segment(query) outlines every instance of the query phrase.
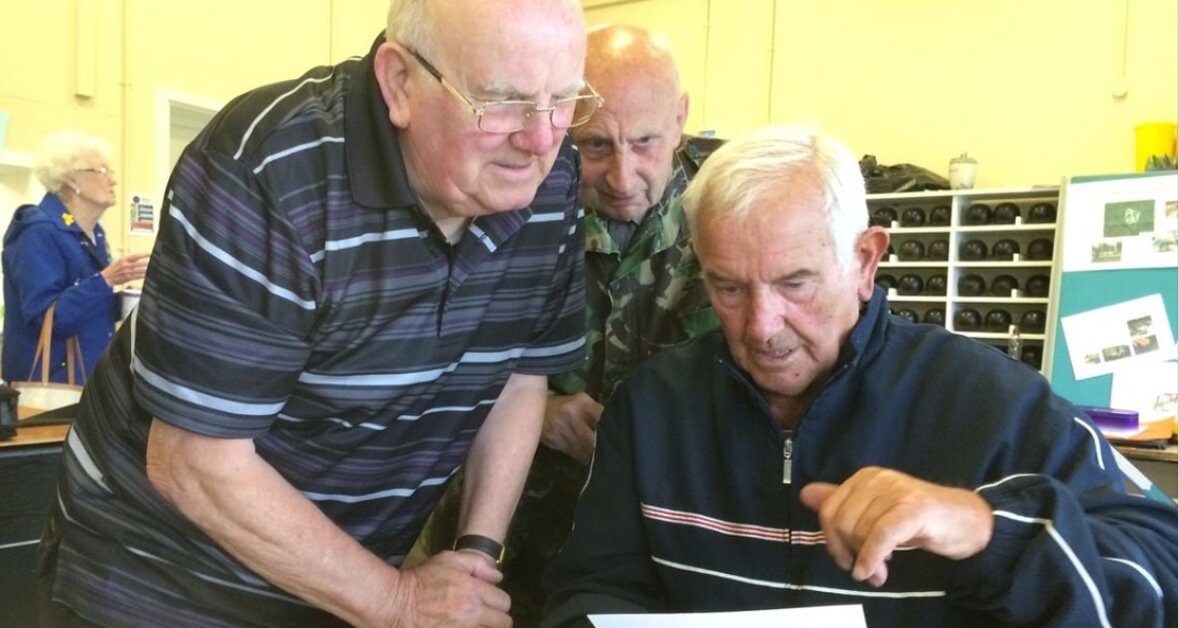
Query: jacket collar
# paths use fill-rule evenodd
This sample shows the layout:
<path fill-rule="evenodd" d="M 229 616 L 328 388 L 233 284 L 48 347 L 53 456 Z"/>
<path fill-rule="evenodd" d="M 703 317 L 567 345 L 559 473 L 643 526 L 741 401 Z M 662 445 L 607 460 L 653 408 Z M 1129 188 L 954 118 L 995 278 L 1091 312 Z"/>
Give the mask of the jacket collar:
<path fill-rule="evenodd" d="M 55 227 L 62 231 L 73 233 L 86 237 L 83 231 L 76 221 L 75 217 L 64 204 L 58 195 L 47 192 L 38 205 L 44 214 Z M 95 226 L 96 238 L 101 232 L 101 225 L 96 222 Z"/>
<path fill-rule="evenodd" d="M 674 246 L 683 221 L 683 213 L 679 200 L 688 183 L 679 152 L 677 151 L 669 181 L 659 202 L 646 211 L 628 247 L 628 251 L 644 251 L 643 257 L 647 257 L 654 253 Z M 587 208 L 585 223 L 587 252 L 621 255 L 623 252 L 609 235 L 607 228 L 608 218 L 593 208 Z"/>

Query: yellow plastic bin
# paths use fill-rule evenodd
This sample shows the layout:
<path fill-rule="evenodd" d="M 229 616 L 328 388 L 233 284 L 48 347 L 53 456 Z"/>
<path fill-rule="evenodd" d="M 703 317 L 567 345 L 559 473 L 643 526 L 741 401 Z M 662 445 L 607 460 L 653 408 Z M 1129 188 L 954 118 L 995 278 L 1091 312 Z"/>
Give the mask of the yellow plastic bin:
<path fill-rule="evenodd" d="M 1166 122 L 1152 122 L 1141 124 L 1135 127 L 1135 171 L 1144 172 L 1151 157 L 1167 157 L 1173 165 L 1176 159 L 1176 145 L 1177 127 L 1176 123 Z"/>

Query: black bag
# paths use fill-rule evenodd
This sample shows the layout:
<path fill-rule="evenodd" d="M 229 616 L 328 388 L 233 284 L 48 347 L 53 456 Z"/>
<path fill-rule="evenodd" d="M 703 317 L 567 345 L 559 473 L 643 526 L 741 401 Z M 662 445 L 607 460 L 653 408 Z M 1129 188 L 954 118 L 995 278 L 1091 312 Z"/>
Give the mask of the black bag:
<path fill-rule="evenodd" d="M 902 192 L 911 192 L 929 190 L 947 190 L 951 188 L 947 179 L 927 169 L 911 164 L 879 165 L 874 155 L 865 155 L 859 162 L 861 172 L 865 180 L 866 187 L 868 194 Z"/>

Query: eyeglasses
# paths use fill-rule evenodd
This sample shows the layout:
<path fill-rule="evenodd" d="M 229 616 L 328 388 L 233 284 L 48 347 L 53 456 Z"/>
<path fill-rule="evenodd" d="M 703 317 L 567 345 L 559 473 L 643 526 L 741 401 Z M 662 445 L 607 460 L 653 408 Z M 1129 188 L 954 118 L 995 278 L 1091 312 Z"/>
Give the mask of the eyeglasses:
<path fill-rule="evenodd" d="M 100 167 L 88 168 L 83 168 L 77 169 L 77 171 L 84 172 L 94 172 L 100 174 L 104 176 L 113 176 L 114 172 L 113 170 L 105 166 L 98 166 Z"/>
<path fill-rule="evenodd" d="M 587 84 L 585 88 L 588 92 L 572 97 L 555 100 L 550 107 L 539 107 L 533 101 L 508 100 L 488 102 L 477 102 L 465 95 L 441 75 L 439 71 L 416 51 L 407 47 L 407 49 L 429 74 L 439 81 L 445 89 L 458 98 L 477 119 L 477 125 L 480 130 L 493 133 L 512 133 L 524 129 L 532 117 L 539 113 L 547 113 L 552 127 L 562 130 L 585 124 L 605 101 Z"/>

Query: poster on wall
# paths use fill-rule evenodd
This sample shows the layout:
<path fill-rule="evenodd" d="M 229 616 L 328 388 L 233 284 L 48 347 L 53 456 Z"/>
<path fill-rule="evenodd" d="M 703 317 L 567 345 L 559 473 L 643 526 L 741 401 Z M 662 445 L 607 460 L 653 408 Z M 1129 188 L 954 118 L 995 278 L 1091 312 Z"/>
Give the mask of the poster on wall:
<path fill-rule="evenodd" d="M 141 195 L 132 195 L 129 213 L 129 232 L 133 235 L 154 235 L 155 231 L 155 215 L 154 204 L 149 197 Z"/>
<path fill-rule="evenodd" d="M 1176 175 L 1168 175 L 1081 183 L 1071 186 L 1068 191 L 1068 209 L 1065 222 L 1063 268 L 1064 272 L 1120 269 L 1131 269 L 1175 267 L 1179 248 L 1179 208 Z"/>

